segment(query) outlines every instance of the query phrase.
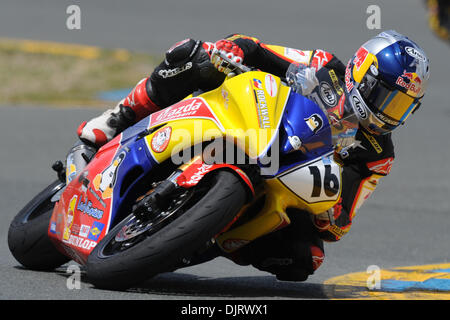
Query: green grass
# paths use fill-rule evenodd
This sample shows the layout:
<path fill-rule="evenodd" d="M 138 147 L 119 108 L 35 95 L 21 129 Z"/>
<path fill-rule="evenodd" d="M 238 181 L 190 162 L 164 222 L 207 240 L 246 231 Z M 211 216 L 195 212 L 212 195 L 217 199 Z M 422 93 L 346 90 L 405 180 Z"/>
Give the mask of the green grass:
<path fill-rule="evenodd" d="M 98 100 L 98 92 L 134 87 L 139 80 L 150 75 L 152 71 L 161 58 L 151 56 L 147 54 L 116 50 L 107 50 L 95 48 L 97 54 L 88 58 L 78 55 L 65 52 L 44 52 L 47 50 L 31 50 L 13 41 L 0 41 L 0 105 L 10 104 L 17 105 L 53 105 L 66 106 L 81 105 L 102 107 L 107 102 Z"/>

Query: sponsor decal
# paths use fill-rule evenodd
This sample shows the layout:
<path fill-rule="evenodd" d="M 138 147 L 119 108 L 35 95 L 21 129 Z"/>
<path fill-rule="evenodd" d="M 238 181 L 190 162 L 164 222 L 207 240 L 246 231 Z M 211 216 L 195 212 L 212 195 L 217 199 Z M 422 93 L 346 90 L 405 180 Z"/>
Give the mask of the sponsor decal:
<path fill-rule="evenodd" d="M 65 225 L 63 235 L 63 240 L 65 240 L 69 239 L 71 231 L 71 228 L 73 223 L 75 208 L 78 197 L 79 196 L 75 195 L 70 200 L 66 215 Z"/>
<path fill-rule="evenodd" d="M 381 113 L 377 111 L 376 116 L 383 121 L 392 125 L 397 126 L 399 124 L 398 121 L 396 121 L 392 120 Z"/>
<path fill-rule="evenodd" d="M 100 174 L 96 175 L 93 181 L 94 189 L 101 192 L 102 198 L 105 199 L 111 198 L 113 188 L 115 184 L 118 170 L 126 155 L 125 150 L 118 155 L 114 159 L 110 166 L 109 166 Z"/>
<path fill-rule="evenodd" d="M 161 129 L 156 132 L 153 136 L 151 142 L 151 147 L 154 152 L 159 153 L 163 152 L 167 147 L 169 143 L 172 131 L 172 129 L 170 126 Z"/>
<path fill-rule="evenodd" d="M 382 147 L 380 146 L 375 137 L 372 136 L 363 131 L 362 130 L 363 135 L 367 138 L 375 150 L 378 154 L 382 153 L 383 151 Z"/>
<path fill-rule="evenodd" d="M 389 174 L 392 167 L 394 160 L 393 156 L 389 158 L 367 163 L 367 165 L 368 169 L 379 174 L 383 175 L 387 175 Z"/>
<path fill-rule="evenodd" d="M 346 68 L 345 75 L 345 86 L 348 93 L 350 93 L 354 86 L 352 82 L 351 81 L 351 77 L 350 64 L 348 64 Z"/>
<path fill-rule="evenodd" d="M 71 234 L 78 235 L 80 231 L 80 225 L 76 224 L 73 224 L 70 231 Z"/>
<path fill-rule="evenodd" d="M 203 177 L 206 173 L 208 173 L 213 166 L 213 165 L 202 164 L 192 176 L 188 177 L 189 180 L 184 184 L 188 185 L 188 186 L 197 184 Z"/>
<path fill-rule="evenodd" d="M 317 133 L 323 126 L 323 120 L 319 114 L 315 113 L 316 114 L 312 114 L 309 118 L 306 118 L 304 119 L 309 128 L 315 133 Z"/>
<path fill-rule="evenodd" d="M 102 223 L 95 221 L 92 225 L 89 232 L 88 239 L 95 241 L 98 241 L 99 237 L 103 230 L 105 225 Z"/>
<path fill-rule="evenodd" d="M 338 78 L 334 70 L 332 68 L 330 71 L 329 69 L 329 74 L 332 81 L 332 82 L 334 89 L 339 96 L 340 96 L 344 93 L 342 87 L 340 86 Z"/>
<path fill-rule="evenodd" d="M 305 53 L 304 51 L 296 49 L 289 48 L 285 48 L 284 55 L 288 58 L 296 62 L 307 64 L 309 63 L 310 53 Z"/>
<path fill-rule="evenodd" d="M 257 89 L 263 89 L 262 83 L 261 80 L 257 79 L 253 79 L 253 86 Z"/>
<path fill-rule="evenodd" d="M 88 236 L 91 226 L 82 224 L 80 228 L 79 236 L 82 237 L 86 238 Z"/>
<path fill-rule="evenodd" d="M 271 127 L 268 110 L 268 108 L 265 95 L 264 90 L 261 90 L 257 89 L 259 90 L 254 90 L 257 109 L 258 116 L 259 120 L 259 125 L 261 129 L 269 128 Z"/>
<path fill-rule="evenodd" d="M 277 84 L 275 78 L 271 75 L 269 74 L 265 76 L 265 87 L 266 91 L 271 97 L 275 97 L 277 93 L 278 87 L 277 89 Z"/>
<path fill-rule="evenodd" d="M 328 83 L 323 81 L 323 82 L 320 83 L 320 90 L 319 88 L 320 95 L 323 101 L 328 105 L 332 107 L 336 105 L 337 101 L 337 99 L 336 94 Z"/>
<path fill-rule="evenodd" d="M 356 71 L 359 71 L 361 66 L 364 62 L 367 57 L 368 53 L 369 53 L 368 50 L 363 47 L 359 47 L 361 48 L 356 52 L 355 57 L 353 61 L 354 65 L 354 68 L 356 68 Z"/>
<path fill-rule="evenodd" d="M 323 50 L 319 49 L 316 49 L 311 62 L 311 67 L 313 67 L 317 70 L 318 70 L 323 66 L 327 64 L 332 57 L 332 55 L 328 53 Z"/>
<path fill-rule="evenodd" d="M 182 66 L 171 69 L 163 69 L 158 71 L 158 75 L 165 79 L 166 78 L 173 77 L 179 74 L 192 68 L 192 62 L 188 62 Z"/>
<path fill-rule="evenodd" d="M 420 86 L 422 82 L 421 78 L 415 73 L 410 73 L 405 71 L 407 70 L 404 70 L 402 75 L 397 78 L 396 83 L 398 85 L 417 94 L 420 92 Z"/>
<path fill-rule="evenodd" d="M 150 114 L 150 127 L 152 127 L 166 122 L 184 118 L 206 118 L 210 119 L 216 123 L 223 130 L 224 130 L 204 99 L 200 97 L 197 97 L 189 99 L 183 100 L 160 111 Z"/>
<path fill-rule="evenodd" d="M 339 239 L 339 238 L 343 237 L 346 233 L 347 232 L 335 225 L 331 225 L 327 230 L 328 231 L 334 235 Z"/>
<path fill-rule="evenodd" d="M 69 235 L 71 236 L 67 239 L 63 239 L 63 241 L 64 243 L 72 245 L 76 247 L 88 250 L 90 250 L 94 247 L 96 246 L 96 242 L 73 235 Z"/>
<path fill-rule="evenodd" d="M 405 51 L 412 57 L 418 60 L 420 60 L 424 62 L 426 62 L 426 58 L 421 52 L 414 48 L 407 46 L 409 47 L 405 47 Z"/>
<path fill-rule="evenodd" d="M 101 205 L 105 208 L 106 208 L 106 204 L 103 200 L 93 189 L 89 187 L 88 189 L 89 191 Z"/>
<path fill-rule="evenodd" d="M 50 228 L 50 232 L 54 234 L 56 234 L 56 226 L 57 226 L 56 222 L 51 222 Z"/>
<path fill-rule="evenodd" d="M 73 158 L 73 154 L 70 154 L 67 160 L 66 171 L 66 175 L 67 179 L 66 180 L 66 184 L 67 184 L 73 180 L 76 176 L 77 170 L 75 164 L 73 163 L 74 159 Z"/>
<path fill-rule="evenodd" d="M 360 100 L 357 96 L 353 95 L 352 97 L 353 103 L 355 107 L 356 110 L 360 116 L 361 119 L 367 119 L 368 115 L 365 109 Z"/>
<path fill-rule="evenodd" d="M 104 213 L 103 210 L 93 207 L 92 202 L 87 199 L 83 202 L 82 198 L 81 197 L 77 207 L 77 210 L 92 217 L 93 218 L 98 220 L 102 219 Z"/>

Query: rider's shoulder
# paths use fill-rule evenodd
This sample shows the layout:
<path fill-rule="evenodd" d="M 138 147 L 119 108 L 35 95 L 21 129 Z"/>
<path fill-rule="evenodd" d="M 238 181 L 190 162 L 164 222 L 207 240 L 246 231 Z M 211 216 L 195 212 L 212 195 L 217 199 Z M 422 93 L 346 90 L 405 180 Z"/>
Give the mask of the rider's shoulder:
<path fill-rule="evenodd" d="M 332 52 L 321 49 L 314 49 L 311 56 L 311 60 L 309 66 L 313 67 L 317 70 L 325 66 L 328 69 L 333 69 L 337 71 L 338 75 L 344 75 L 345 71 L 345 66 L 341 60 Z"/>

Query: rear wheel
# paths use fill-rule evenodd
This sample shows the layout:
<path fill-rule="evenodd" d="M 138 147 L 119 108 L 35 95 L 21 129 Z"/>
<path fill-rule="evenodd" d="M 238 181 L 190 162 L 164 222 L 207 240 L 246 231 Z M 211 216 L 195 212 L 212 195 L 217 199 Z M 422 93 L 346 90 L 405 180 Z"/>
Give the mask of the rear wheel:
<path fill-rule="evenodd" d="M 11 223 L 8 234 L 8 243 L 10 251 L 17 261 L 21 263 L 26 268 L 34 270 L 51 270 L 71 260 L 58 251 L 51 241 L 47 234 L 50 221 L 54 206 L 54 202 L 50 200 L 59 190 L 63 188 L 64 184 L 58 180 L 51 184 L 31 200 L 16 216 Z"/>
<path fill-rule="evenodd" d="M 182 260 L 188 259 L 198 251 L 206 248 L 208 242 L 228 225 L 246 202 L 246 190 L 239 178 L 229 171 L 216 171 L 205 177 L 200 184 L 193 188 L 180 190 L 176 193 L 170 195 L 169 199 L 164 199 L 164 209 L 159 211 L 155 210 L 145 215 L 141 212 L 142 208 L 149 205 L 145 198 L 135 206 L 132 213 L 110 231 L 97 245 L 89 257 L 86 265 L 88 279 L 97 287 L 109 289 L 125 289 L 160 273 L 169 271 L 179 266 Z"/>

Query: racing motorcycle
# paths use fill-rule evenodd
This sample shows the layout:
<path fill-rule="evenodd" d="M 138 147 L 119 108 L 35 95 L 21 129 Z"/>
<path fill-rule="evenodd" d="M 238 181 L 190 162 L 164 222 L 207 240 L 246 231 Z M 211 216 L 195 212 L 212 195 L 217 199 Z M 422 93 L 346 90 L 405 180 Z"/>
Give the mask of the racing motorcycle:
<path fill-rule="evenodd" d="M 95 287 L 110 289 L 126 289 L 160 273 L 176 270 L 200 260 L 214 247 L 226 255 L 234 252 L 254 240 L 284 227 L 291 223 L 286 209 L 293 208 L 313 214 L 323 213 L 337 203 L 341 193 L 342 166 L 334 155 L 352 145 L 358 122 L 353 112 L 340 105 L 328 109 L 297 93 L 297 75 L 302 65 L 292 64 L 285 79 L 229 61 L 237 69 L 215 90 L 191 95 L 172 105 L 143 119 L 97 150 L 80 143 L 71 149 L 64 164 L 60 161 L 53 165 L 59 177 L 25 206 L 11 222 L 8 237 L 9 248 L 16 260 L 28 269 L 51 270 L 71 260 L 85 266 L 87 278 Z"/>

